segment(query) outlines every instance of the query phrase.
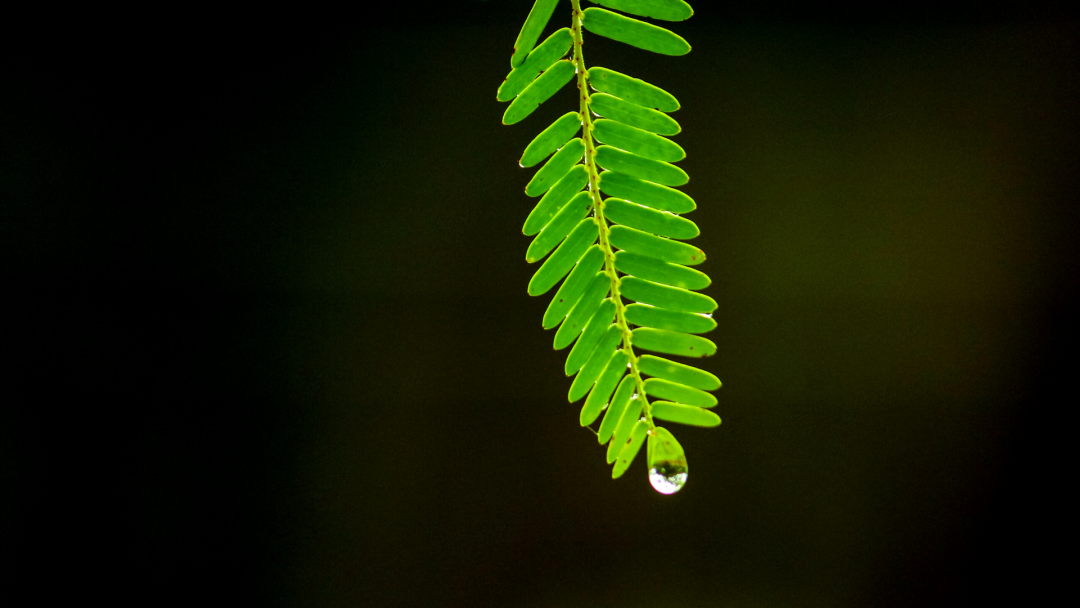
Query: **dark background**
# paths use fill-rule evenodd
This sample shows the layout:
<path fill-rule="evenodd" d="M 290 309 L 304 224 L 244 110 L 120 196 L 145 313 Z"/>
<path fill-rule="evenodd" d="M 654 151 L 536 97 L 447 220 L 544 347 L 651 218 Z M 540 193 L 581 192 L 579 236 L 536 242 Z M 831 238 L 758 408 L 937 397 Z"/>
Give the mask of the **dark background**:
<path fill-rule="evenodd" d="M 13 396 L 3 434 L 6 538 L 26 540 L 20 561 L 136 598 L 222 598 L 259 606 L 965 606 L 1043 588 L 1037 543 L 1058 533 L 1045 508 L 1061 500 L 1040 476 L 1064 456 L 1057 432 L 1069 398 L 1054 391 L 1073 371 L 1063 351 L 1071 339 L 1078 119 L 1077 14 L 1063 3 L 957 2 L 723 8 L 699 0 L 693 19 L 670 26 L 694 46 L 685 58 L 660 57 L 586 34 L 585 63 L 624 71 L 676 94 L 690 184 L 716 310 L 718 354 L 702 365 L 721 378 L 718 429 L 674 429 L 687 451 L 692 475 L 683 492 L 666 498 L 650 489 L 642 461 L 615 482 L 592 433 L 578 426 L 562 364 L 540 322 L 549 297 L 529 298 L 521 226 L 533 202 L 521 191 L 532 172 L 516 166 L 522 149 L 538 131 L 577 104 L 569 87 L 520 124 L 504 127 L 495 94 L 528 2 L 396 3 L 393 16 L 298 12 L 240 15 L 161 9 L 137 28 L 84 29 L 77 16 L 11 53 L 2 117 L 5 266 L 11 290 Z M 570 23 L 561 7 L 546 32 Z"/>

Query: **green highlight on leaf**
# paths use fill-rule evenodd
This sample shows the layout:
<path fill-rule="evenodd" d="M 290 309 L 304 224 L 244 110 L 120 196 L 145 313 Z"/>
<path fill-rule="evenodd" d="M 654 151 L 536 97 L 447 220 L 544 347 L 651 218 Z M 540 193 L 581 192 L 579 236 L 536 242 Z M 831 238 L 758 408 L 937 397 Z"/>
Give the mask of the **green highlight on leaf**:
<path fill-rule="evenodd" d="M 514 49 L 511 59 L 511 68 L 517 68 L 525 62 L 527 57 L 533 49 L 540 35 L 547 24 L 559 0 L 536 0 L 514 44 Z"/>
<path fill-rule="evenodd" d="M 590 212 L 592 204 L 589 192 L 580 192 L 569 201 L 541 231 L 535 238 L 526 252 L 526 261 L 532 263 L 544 257 L 557 245 L 563 240 L 574 226 Z"/>
<path fill-rule="evenodd" d="M 604 217 L 619 224 L 659 236 L 680 239 L 690 239 L 698 236 L 700 232 L 697 226 L 693 221 L 671 213 L 660 211 L 615 198 L 604 199 Z"/>
<path fill-rule="evenodd" d="M 612 9 L 650 18 L 669 21 L 682 21 L 693 15 L 693 11 L 689 4 L 682 0 L 591 0 L 594 4 L 598 4 Z"/>
<path fill-rule="evenodd" d="M 527 290 L 529 295 L 537 296 L 547 292 L 573 268 L 575 264 L 598 237 L 591 217 L 581 221 L 556 250 L 541 266 L 531 279 Z"/>
<path fill-rule="evenodd" d="M 606 453 L 606 462 L 609 464 L 614 463 L 618 457 L 620 452 L 629 439 L 632 431 L 641 417 L 643 400 L 632 394 L 631 398 L 619 419 L 617 423 Z"/>
<path fill-rule="evenodd" d="M 524 190 L 528 196 L 539 196 L 549 189 L 566 175 L 570 169 L 582 159 L 585 148 L 582 138 L 576 138 L 569 141 L 552 156 L 541 169 L 536 172 Z"/>
<path fill-rule="evenodd" d="M 588 182 L 587 168 L 583 165 L 575 165 L 560 181 L 545 194 L 530 213 L 526 220 L 522 230 L 524 235 L 531 236 L 539 233 L 554 217 Z"/>
<path fill-rule="evenodd" d="M 621 279 L 621 294 L 629 299 L 673 311 L 693 313 L 709 313 L 716 309 L 717 303 L 709 296 L 675 287 L 666 286 L 641 279 L 637 277 L 628 276 Z"/>
<path fill-rule="evenodd" d="M 652 403 L 653 409 L 652 413 L 654 418 L 699 427 L 714 427 L 721 424 L 721 420 L 718 415 L 711 411 L 698 407 L 662 401 Z"/>
<path fill-rule="evenodd" d="M 598 441 L 601 446 L 610 441 L 618 425 L 622 415 L 626 409 L 634 392 L 635 386 L 635 378 L 631 375 L 626 375 L 621 381 L 612 398 L 609 406 L 605 412 L 604 417 L 598 432 Z"/>
<path fill-rule="evenodd" d="M 673 213 L 687 213 L 696 209 L 696 204 L 692 198 L 678 190 L 650 182 L 641 180 L 620 172 L 606 171 L 599 175 L 599 185 L 602 192 L 611 196 L 623 199 L 656 209 L 669 211 Z"/>
<path fill-rule="evenodd" d="M 664 28 L 631 18 L 603 9 L 593 7 L 584 10 L 583 26 L 593 33 L 656 53 L 673 56 L 685 55 L 692 49 L 685 39 Z"/>
<path fill-rule="evenodd" d="M 718 403 L 716 397 L 707 392 L 670 381 L 656 378 L 649 378 L 644 384 L 646 393 L 651 397 L 675 402 L 690 406 L 705 407 L 713 407 Z"/>
<path fill-rule="evenodd" d="M 677 144 L 656 134 L 609 119 L 599 119 L 593 122 L 593 134 L 596 139 L 601 142 L 646 158 L 658 161 L 675 162 L 685 158 L 685 151 Z"/>
<path fill-rule="evenodd" d="M 615 266 L 621 272 L 658 283 L 664 284 L 691 290 L 698 290 L 706 288 L 711 284 L 711 280 L 706 274 L 694 269 L 675 264 L 671 264 L 658 259 L 623 250 L 615 253 Z"/>
<path fill-rule="evenodd" d="M 555 121 L 534 138 L 526 148 L 519 163 L 523 167 L 531 167 L 550 155 L 568 142 L 581 127 L 581 115 L 577 112 L 569 112 Z"/>
<path fill-rule="evenodd" d="M 620 249 L 658 259 L 673 264 L 696 265 L 705 261 L 705 255 L 699 248 L 676 240 L 666 239 L 622 225 L 616 225 L 611 227 L 610 243 Z"/>
<path fill-rule="evenodd" d="M 591 86 L 598 91 L 608 94 L 645 108 L 652 108 L 665 112 L 677 111 L 681 107 L 674 96 L 660 88 L 636 78 L 602 67 L 588 68 L 588 80 Z"/>
<path fill-rule="evenodd" d="M 544 329 L 551 329 L 557 326 L 565 319 L 589 284 L 603 263 L 603 255 L 598 245 L 594 245 L 588 248 L 550 302 L 543 318 L 542 325 Z"/>
<path fill-rule="evenodd" d="M 709 340 L 698 336 L 667 330 L 640 327 L 632 330 L 632 345 L 643 349 L 661 353 L 691 357 L 704 357 L 713 355 L 716 351 L 716 345 Z"/>
<path fill-rule="evenodd" d="M 568 377 L 577 373 L 587 361 L 606 330 L 612 323 L 615 313 L 615 303 L 608 297 L 602 301 L 590 318 L 587 319 L 584 329 L 580 334 L 566 360 L 564 370 Z"/>
<path fill-rule="evenodd" d="M 606 118 L 646 132 L 669 136 L 678 134 L 681 130 L 680 125 L 672 118 L 663 112 L 636 104 L 605 93 L 594 93 L 590 98 L 590 107 L 592 111 Z"/>
<path fill-rule="evenodd" d="M 589 394 L 581 411 L 579 419 L 581 426 L 586 426 L 594 422 L 608 402 L 619 381 L 627 371 L 628 357 L 625 351 L 617 350 L 610 359 Z"/>
<path fill-rule="evenodd" d="M 587 361 L 575 377 L 568 394 L 568 400 L 572 403 L 584 397 L 591 389 L 610 359 L 622 337 L 621 329 L 613 323 L 604 333 Z"/>
<path fill-rule="evenodd" d="M 607 170 L 621 172 L 636 178 L 668 186 L 680 186 L 686 184 L 689 178 L 683 170 L 671 164 L 646 158 L 609 146 L 601 146 L 596 149 L 595 162 Z"/>
<path fill-rule="evenodd" d="M 561 60 L 554 64 L 531 83 L 517 96 L 504 113 L 503 124 L 511 125 L 521 121 L 537 109 L 540 105 L 574 78 L 574 66 L 569 60 Z"/>
<path fill-rule="evenodd" d="M 686 333 L 699 334 L 708 332 L 716 327 L 716 323 L 711 317 L 697 313 L 674 311 L 649 305 L 635 303 L 626 307 L 625 316 L 628 322 L 635 325 L 660 329 L 664 329 Z"/>
<path fill-rule="evenodd" d="M 571 49 L 572 41 L 572 36 L 570 28 L 563 28 L 554 32 L 542 43 L 531 52 L 520 66 L 512 70 L 499 88 L 497 94 L 497 100 L 503 102 L 509 101 L 521 93 L 533 80 L 540 73 L 548 69 Z"/>
<path fill-rule="evenodd" d="M 594 277 L 557 332 L 554 338 L 553 349 L 560 350 L 570 345 L 582 331 L 598 309 L 610 290 L 610 281 L 606 274 L 601 272 Z"/>
<path fill-rule="evenodd" d="M 721 383 L 715 375 L 691 366 L 647 354 L 641 356 L 638 360 L 638 368 L 643 374 L 704 390 L 715 390 L 721 388 Z"/>
<path fill-rule="evenodd" d="M 624 445 L 619 453 L 612 471 L 612 478 L 617 479 L 623 475 L 635 458 L 646 438 L 648 433 L 648 424 L 644 421 L 639 421 L 633 428 L 628 442 Z"/>

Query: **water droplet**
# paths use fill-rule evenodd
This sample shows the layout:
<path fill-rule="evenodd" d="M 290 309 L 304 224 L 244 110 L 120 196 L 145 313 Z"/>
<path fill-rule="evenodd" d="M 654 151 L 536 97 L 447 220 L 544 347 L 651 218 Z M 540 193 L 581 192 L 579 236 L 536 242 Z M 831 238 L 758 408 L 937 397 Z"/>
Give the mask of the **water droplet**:
<path fill-rule="evenodd" d="M 669 495 L 679 491 L 685 485 L 688 475 L 687 468 L 684 463 L 674 462 L 661 462 L 652 467 L 649 472 L 649 480 L 654 489 L 662 494 Z"/>

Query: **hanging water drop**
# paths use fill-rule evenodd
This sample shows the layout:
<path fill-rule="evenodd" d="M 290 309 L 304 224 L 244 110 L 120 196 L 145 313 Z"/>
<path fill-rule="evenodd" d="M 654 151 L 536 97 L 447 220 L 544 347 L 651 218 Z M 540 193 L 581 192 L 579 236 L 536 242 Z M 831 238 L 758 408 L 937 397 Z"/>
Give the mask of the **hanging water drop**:
<path fill-rule="evenodd" d="M 649 480 L 654 489 L 662 494 L 669 495 L 679 491 L 685 484 L 688 476 L 687 467 L 683 464 L 675 462 L 665 462 L 663 463 L 658 463 L 649 470 Z"/>

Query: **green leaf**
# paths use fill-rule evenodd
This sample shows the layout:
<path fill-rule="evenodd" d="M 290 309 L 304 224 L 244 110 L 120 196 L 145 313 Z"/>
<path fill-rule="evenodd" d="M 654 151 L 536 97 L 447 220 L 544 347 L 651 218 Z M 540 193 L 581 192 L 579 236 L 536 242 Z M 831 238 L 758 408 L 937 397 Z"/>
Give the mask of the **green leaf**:
<path fill-rule="evenodd" d="M 698 236 L 700 232 L 696 224 L 692 221 L 669 212 L 660 211 L 616 198 L 609 198 L 604 200 L 603 214 L 605 218 L 620 224 L 659 236 L 680 239 L 690 239 Z"/>
<path fill-rule="evenodd" d="M 704 357 L 713 355 L 716 351 L 716 345 L 709 340 L 701 337 L 668 330 L 638 327 L 632 331 L 632 345 L 647 350 L 668 354 L 692 357 Z"/>
<path fill-rule="evenodd" d="M 702 263 L 705 259 L 705 255 L 699 248 L 676 240 L 666 239 L 632 228 L 620 225 L 611 226 L 609 242 L 620 249 L 659 259 L 673 264 L 696 265 Z"/>
<path fill-rule="evenodd" d="M 657 491 L 666 494 L 671 494 L 680 490 L 686 483 L 688 472 L 688 467 L 685 453 L 682 447 L 670 432 L 665 428 L 657 426 L 648 438 L 647 461 L 650 483 Z"/>
<path fill-rule="evenodd" d="M 634 427 L 631 433 L 629 441 L 622 447 L 612 471 L 612 478 L 616 479 L 622 476 L 629 467 L 638 453 L 647 436 L 648 426 L 644 421 L 639 421 Z"/>
<path fill-rule="evenodd" d="M 596 313 L 610 289 L 610 279 L 607 274 L 600 271 L 591 281 L 583 294 L 559 329 L 555 336 L 553 346 L 555 350 L 560 350 L 571 344 L 579 335 Z"/>
<path fill-rule="evenodd" d="M 568 142 L 553 155 L 541 169 L 536 172 L 524 190 L 528 196 L 538 196 L 544 193 L 565 176 L 573 166 L 582 159 L 585 147 L 582 138 L 575 138 Z"/>
<path fill-rule="evenodd" d="M 716 322 L 711 317 L 695 313 L 673 311 L 642 304 L 631 304 L 625 308 L 625 317 L 628 322 L 640 326 L 697 334 L 709 332 L 716 327 Z"/>
<path fill-rule="evenodd" d="M 694 269 L 679 265 L 668 263 L 658 259 L 626 251 L 620 251 L 615 253 L 615 261 L 616 269 L 624 273 L 655 282 L 691 290 L 700 290 L 709 286 L 712 282 L 706 274 Z"/>
<path fill-rule="evenodd" d="M 652 415 L 656 419 L 699 427 L 714 427 L 721 424 L 721 420 L 718 415 L 711 411 L 698 407 L 662 401 L 652 402 Z"/>
<path fill-rule="evenodd" d="M 616 429 L 622 415 L 630 401 L 635 389 L 635 378 L 631 375 L 626 375 L 621 381 L 606 411 L 598 433 L 598 441 L 601 445 L 608 443 Z"/>
<path fill-rule="evenodd" d="M 635 178 L 619 172 L 606 171 L 599 174 L 599 184 L 601 191 L 611 196 L 623 199 L 656 209 L 669 211 L 673 213 L 686 213 L 696 209 L 696 205 L 692 198 L 680 191 L 664 186 Z"/>
<path fill-rule="evenodd" d="M 620 292 L 626 298 L 672 311 L 695 313 L 709 313 L 716 309 L 717 303 L 709 296 L 675 287 L 662 285 L 631 276 L 621 278 L 620 285 Z"/>
<path fill-rule="evenodd" d="M 593 209 L 589 192 L 580 192 L 569 201 L 541 231 L 535 238 L 528 248 L 526 255 L 526 262 L 532 263 L 546 256 L 570 231 L 582 219 Z"/>
<path fill-rule="evenodd" d="M 591 218 L 587 218 L 579 223 L 558 248 L 542 265 L 531 279 L 527 290 L 529 295 L 536 296 L 545 293 L 567 274 L 598 237 L 595 224 Z"/>
<path fill-rule="evenodd" d="M 572 44 L 572 34 L 570 28 L 563 28 L 554 32 L 542 43 L 533 50 L 519 67 L 513 69 L 498 89 L 497 100 L 501 102 L 510 101 L 524 90 L 540 72 L 546 70 L 568 52 Z"/>
<path fill-rule="evenodd" d="M 586 165 L 575 165 L 562 179 L 545 194 L 530 213 L 523 226 L 523 234 L 527 236 L 538 234 L 551 220 L 589 181 Z"/>
<path fill-rule="evenodd" d="M 621 329 L 615 324 L 609 326 L 586 362 L 575 377 L 568 394 L 568 401 L 572 403 L 584 397 L 593 386 L 595 382 L 608 363 L 622 337 Z"/>
<path fill-rule="evenodd" d="M 633 393 L 631 398 L 616 424 L 616 428 L 608 445 L 606 456 L 606 462 L 610 464 L 616 461 L 621 450 L 625 445 L 630 437 L 632 431 L 641 417 L 642 405 L 643 401 Z"/>
<path fill-rule="evenodd" d="M 515 42 L 511 62 L 512 68 L 517 68 L 523 64 L 535 45 L 540 35 L 547 24 L 559 0 L 536 0 Z"/>
<path fill-rule="evenodd" d="M 660 135 L 677 135 L 681 130 L 679 124 L 672 118 L 663 112 L 636 104 L 605 93 L 595 93 L 589 97 L 589 105 L 590 109 L 601 116 L 637 129 Z"/>
<path fill-rule="evenodd" d="M 692 406 L 703 407 L 714 407 L 717 403 L 716 397 L 709 393 L 701 390 L 658 378 L 650 378 L 643 383 L 648 396 Z"/>
<path fill-rule="evenodd" d="M 546 310 L 542 323 L 544 329 L 552 329 L 560 324 L 576 303 L 600 267 L 603 261 L 603 254 L 600 250 L 599 245 L 593 245 L 587 250 L 558 290 Z"/>
<path fill-rule="evenodd" d="M 592 122 L 592 133 L 596 140 L 652 160 L 672 162 L 681 160 L 685 158 L 685 152 L 680 146 L 669 140 L 644 130 L 635 128 L 613 120 L 599 119 Z"/>
<path fill-rule="evenodd" d="M 721 387 L 721 383 L 715 375 L 697 368 L 651 355 L 642 355 L 638 360 L 638 368 L 641 373 L 704 390 L 715 390 Z"/>
<path fill-rule="evenodd" d="M 617 171 L 644 180 L 669 186 L 680 186 L 688 183 L 688 175 L 681 169 L 668 163 L 647 158 L 609 146 L 599 146 L 596 150 L 595 161 L 604 168 L 613 171 Z"/>
<path fill-rule="evenodd" d="M 587 70 L 587 75 L 590 85 L 595 89 L 645 108 L 653 108 L 665 112 L 677 111 L 681 105 L 674 96 L 660 88 L 636 78 L 602 67 L 594 67 Z"/>
<path fill-rule="evenodd" d="M 608 402 L 619 381 L 627 371 L 628 356 L 624 350 L 617 350 L 608 362 L 588 396 L 581 410 L 579 419 L 581 426 L 586 426 L 594 422 Z"/>
<path fill-rule="evenodd" d="M 668 21 L 682 21 L 693 15 L 693 11 L 689 4 L 682 0 L 589 0 L 592 2 L 613 9 L 641 16 Z"/>
<path fill-rule="evenodd" d="M 568 60 L 561 60 L 554 64 L 531 83 L 516 97 L 504 113 L 503 124 L 510 125 L 521 121 L 537 109 L 540 105 L 573 79 L 575 75 L 573 64 Z"/>
<path fill-rule="evenodd" d="M 567 358 L 564 368 L 565 373 L 568 377 L 577 373 L 588 360 L 603 334 L 612 323 L 615 313 L 615 303 L 608 297 L 602 301 L 592 316 L 588 320 L 580 336 L 576 341 Z"/>
<path fill-rule="evenodd" d="M 667 29 L 634 19 L 603 9 L 593 7 L 584 10 L 582 24 L 586 29 L 596 34 L 648 51 L 671 56 L 680 56 L 689 53 L 691 48 L 685 39 Z"/>
<path fill-rule="evenodd" d="M 522 167 L 531 167 L 538 163 L 569 142 L 581 127 L 581 118 L 579 112 L 568 112 L 555 121 L 534 138 L 526 148 L 519 163 Z"/>

